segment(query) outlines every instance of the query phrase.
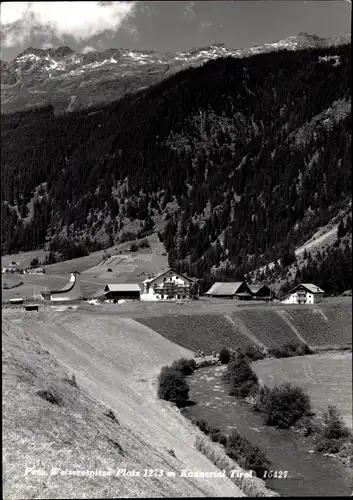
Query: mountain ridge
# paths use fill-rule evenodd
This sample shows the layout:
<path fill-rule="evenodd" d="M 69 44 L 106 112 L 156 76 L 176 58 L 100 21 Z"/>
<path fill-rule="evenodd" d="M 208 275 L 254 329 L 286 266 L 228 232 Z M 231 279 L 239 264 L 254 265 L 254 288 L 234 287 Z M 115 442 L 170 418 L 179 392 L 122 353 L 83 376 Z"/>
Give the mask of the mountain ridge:
<path fill-rule="evenodd" d="M 246 49 L 229 49 L 222 43 L 217 43 L 207 46 L 174 53 L 149 50 L 136 50 L 120 48 L 112 48 L 99 52 L 78 53 L 67 46 L 46 49 L 28 48 L 11 61 L 1 61 L 1 110 L 5 112 L 27 109 L 34 106 L 52 103 L 57 112 L 69 111 L 115 100 L 130 92 L 145 88 L 187 67 L 195 67 L 203 64 L 209 60 L 221 57 L 247 57 L 251 55 L 279 50 L 299 50 L 305 48 L 328 47 L 348 43 L 350 36 L 331 38 L 320 38 L 312 34 L 301 33 L 280 41 L 256 46 Z M 75 98 L 73 104 L 71 98 Z"/>

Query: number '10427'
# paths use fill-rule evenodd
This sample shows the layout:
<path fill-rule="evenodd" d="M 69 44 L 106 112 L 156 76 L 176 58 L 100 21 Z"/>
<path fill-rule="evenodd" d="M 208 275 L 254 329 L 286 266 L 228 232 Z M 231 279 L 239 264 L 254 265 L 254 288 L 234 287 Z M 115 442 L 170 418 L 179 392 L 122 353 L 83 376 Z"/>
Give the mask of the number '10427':
<path fill-rule="evenodd" d="M 267 470 L 269 471 L 264 471 L 263 479 L 270 479 L 274 478 L 277 479 L 286 478 L 288 474 L 288 471 L 284 470 Z"/>

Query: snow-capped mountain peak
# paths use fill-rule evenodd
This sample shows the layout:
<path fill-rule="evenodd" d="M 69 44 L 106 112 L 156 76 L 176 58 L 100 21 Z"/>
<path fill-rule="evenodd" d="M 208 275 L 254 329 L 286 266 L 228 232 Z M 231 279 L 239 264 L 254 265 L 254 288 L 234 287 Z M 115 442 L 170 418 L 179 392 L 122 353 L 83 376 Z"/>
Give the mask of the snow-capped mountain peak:
<path fill-rule="evenodd" d="M 111 48 L 101 52 L 78 53 L 67 46 L 60 46 L 56 48 L 42 49 L 30 47 L 17 56 L 12 62 L 1 62 L 1 83 L 2 111 L 12 111 L 44 103 L 50 99 L 58 109 L 67 109 L 68 103 L 72 103 L 71 96 L 79 94 L 82 99 L 75 99 L 75 106 L 87 106 L 94 102 L 115 100 L 124 94 L 152 84 L 160 79 L 189 66 L 196 66 L 220 57 L 243 57 L 276 50 L 297 50 L 305 48 L 325 47 L 350 42 L 350 36 L 333 39 L 322 39 L 312 34 L 300 33 L 296 36 L 291 36 L 284 40 L 265 44 L 246 49 L 230 49 L 222 43 L 215 43 L 209 46 L 193 48 L 187 51 L 172 53 L 166 53 L 150 50 L 115 49 Z"/>

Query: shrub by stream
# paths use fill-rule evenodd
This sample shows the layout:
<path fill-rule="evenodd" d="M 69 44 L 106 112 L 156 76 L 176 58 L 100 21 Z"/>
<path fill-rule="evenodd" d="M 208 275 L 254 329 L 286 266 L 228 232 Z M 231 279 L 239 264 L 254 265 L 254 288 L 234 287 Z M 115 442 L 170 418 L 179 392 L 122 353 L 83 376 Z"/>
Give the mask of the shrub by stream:
<path fill-rule="evenodd" d="M 257 396 L 258 402 L 257 409 L 264 414 L 264 424 L 272 426 L 276 426 L 283 429 L 291 427 L 302 417 L 311 413 L 311 405 L 309 396 L 298 386 L 293 386 L 288 383 L 283 383 L 270 389 L 266 386 L 260 389 Z"/>
<path fill-rule="evenodd" d="M 303 428 L 305 436 L 312 435 L 316 443 L 315 448 L 317 452 L 337 455 L 346 465 L 351 465 L 353 461 L 353 441 L 351 432 L 344 424 L 340 414 L 335 407 L 329 406 L 328 411 L 324 416 L 324 423 L 320 425 L 314 418 L 309 395 L 300 387 L 287 383 L 283 383 L 270 388 L 266 386 L 260 387 L 257 376 L 251 367 L 247 357 L 243 352 L 238 352 L 235 359 L 228 364 L 223 378 L 230 386 L 230 395 L 242 398 L 250 397 L 253 409 L 263 414 L 265 425 L 274 426 L 283 429 L 287 429 L 297 424 Z M 288 351 L 292 349 L 291 345 L 287 347 Z M 302 353 L 307 353 L 304 347 Z"/>
<path fill-rule="evenodd" d="M 315 354 L 308 345 L 304 343 L 287 343 L 283 345 L 275 348 L 266 349 L 258 347 L 257 345 L 247 346 L 247 348 L 234 350 L 226 348 L 220 349 L 219 358 L 222 364 L 227 364 L 236 359 L 240 356 L 244 356 L 249 362 L 252 362 L 272 357 L 279 358 L 286 358 L 296 356 L 302 356 L 311 354 Z"/>
<path fill-rule="evenodd" d="M 244 398 L 250 395 L 254 397 L 254 408 L 264 414 L 264 422 L 266 425 L 277 426 L 281 428 L 289 428 L 305 415 L 310 414 L 311 410 L 310 398 L 301 388 L 287 383 L 272 388 L 264 387 L 260 387 L 257 376 L 252 369 L 248 360 L 245 355 L 239 353 L 238 358 L 227 365 L 227 369 L 224 375 L 224 379 L 230 386 L 230 390 L 229 394 L 239 397 Z"/>
<path fill-rule="evenodd" d="M 161 370 L 158 380 L 158 397 L 161 399 L 173 402 L 180 406 L 184 405 L 189 399 L 189 386 L 186 379 L 186 376 L 191 374 L 196 367 L 196 363 L 194 359 L 180 358 L 182 359 L 176 361 L 170 366 L 164 366 Z"/>
<path fill-rule="evenodd" d="M 203 433 L 210 436 L 211 440 L 224 446 L 226 454 L 244 469 L 254 471 L 258 477 L 263 478 L 266 471 L 269 470 L 271 463 L 266 457 L 263 451 L 258 447 L 253 445 L 245 438 L 241 436 L 235 429 L 230 436 L 228 436 L 215 427 L 209 426 L 207 422 L 204 419 L 196 421 L 196 424 Z"/>

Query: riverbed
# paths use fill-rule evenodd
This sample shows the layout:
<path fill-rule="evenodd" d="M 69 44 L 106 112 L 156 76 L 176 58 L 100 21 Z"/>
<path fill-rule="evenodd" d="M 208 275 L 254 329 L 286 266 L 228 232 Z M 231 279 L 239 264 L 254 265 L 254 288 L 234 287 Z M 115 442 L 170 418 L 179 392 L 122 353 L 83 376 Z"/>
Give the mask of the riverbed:
<path fill-rule="evenodd" d="M 284 496 L 346 496 L 351 494 L 352 488 L 353 473 L 338 460 L 318 454 L 312 452 L 314 446 L 310 437 L 305 438 L 291 430 L 282 430 L 264 425 L 262 415 L 253 411 L 247 404 L 228 394 L 228 388 L 221 378 L 226 366 L 214 366 L 197 370 L 187 379 L 190 387 L 189 399 L 198 404 L 182 409 L 183 415 L 190 419 L 204 419 L 211 425 L 219 428 L 223 432 L 230 435 L 234 428 L 253 444 L 260 447 L 271 462 L 271 471 L 288 471 L 286 479 L 266 479 L 267 486 Z"/>

